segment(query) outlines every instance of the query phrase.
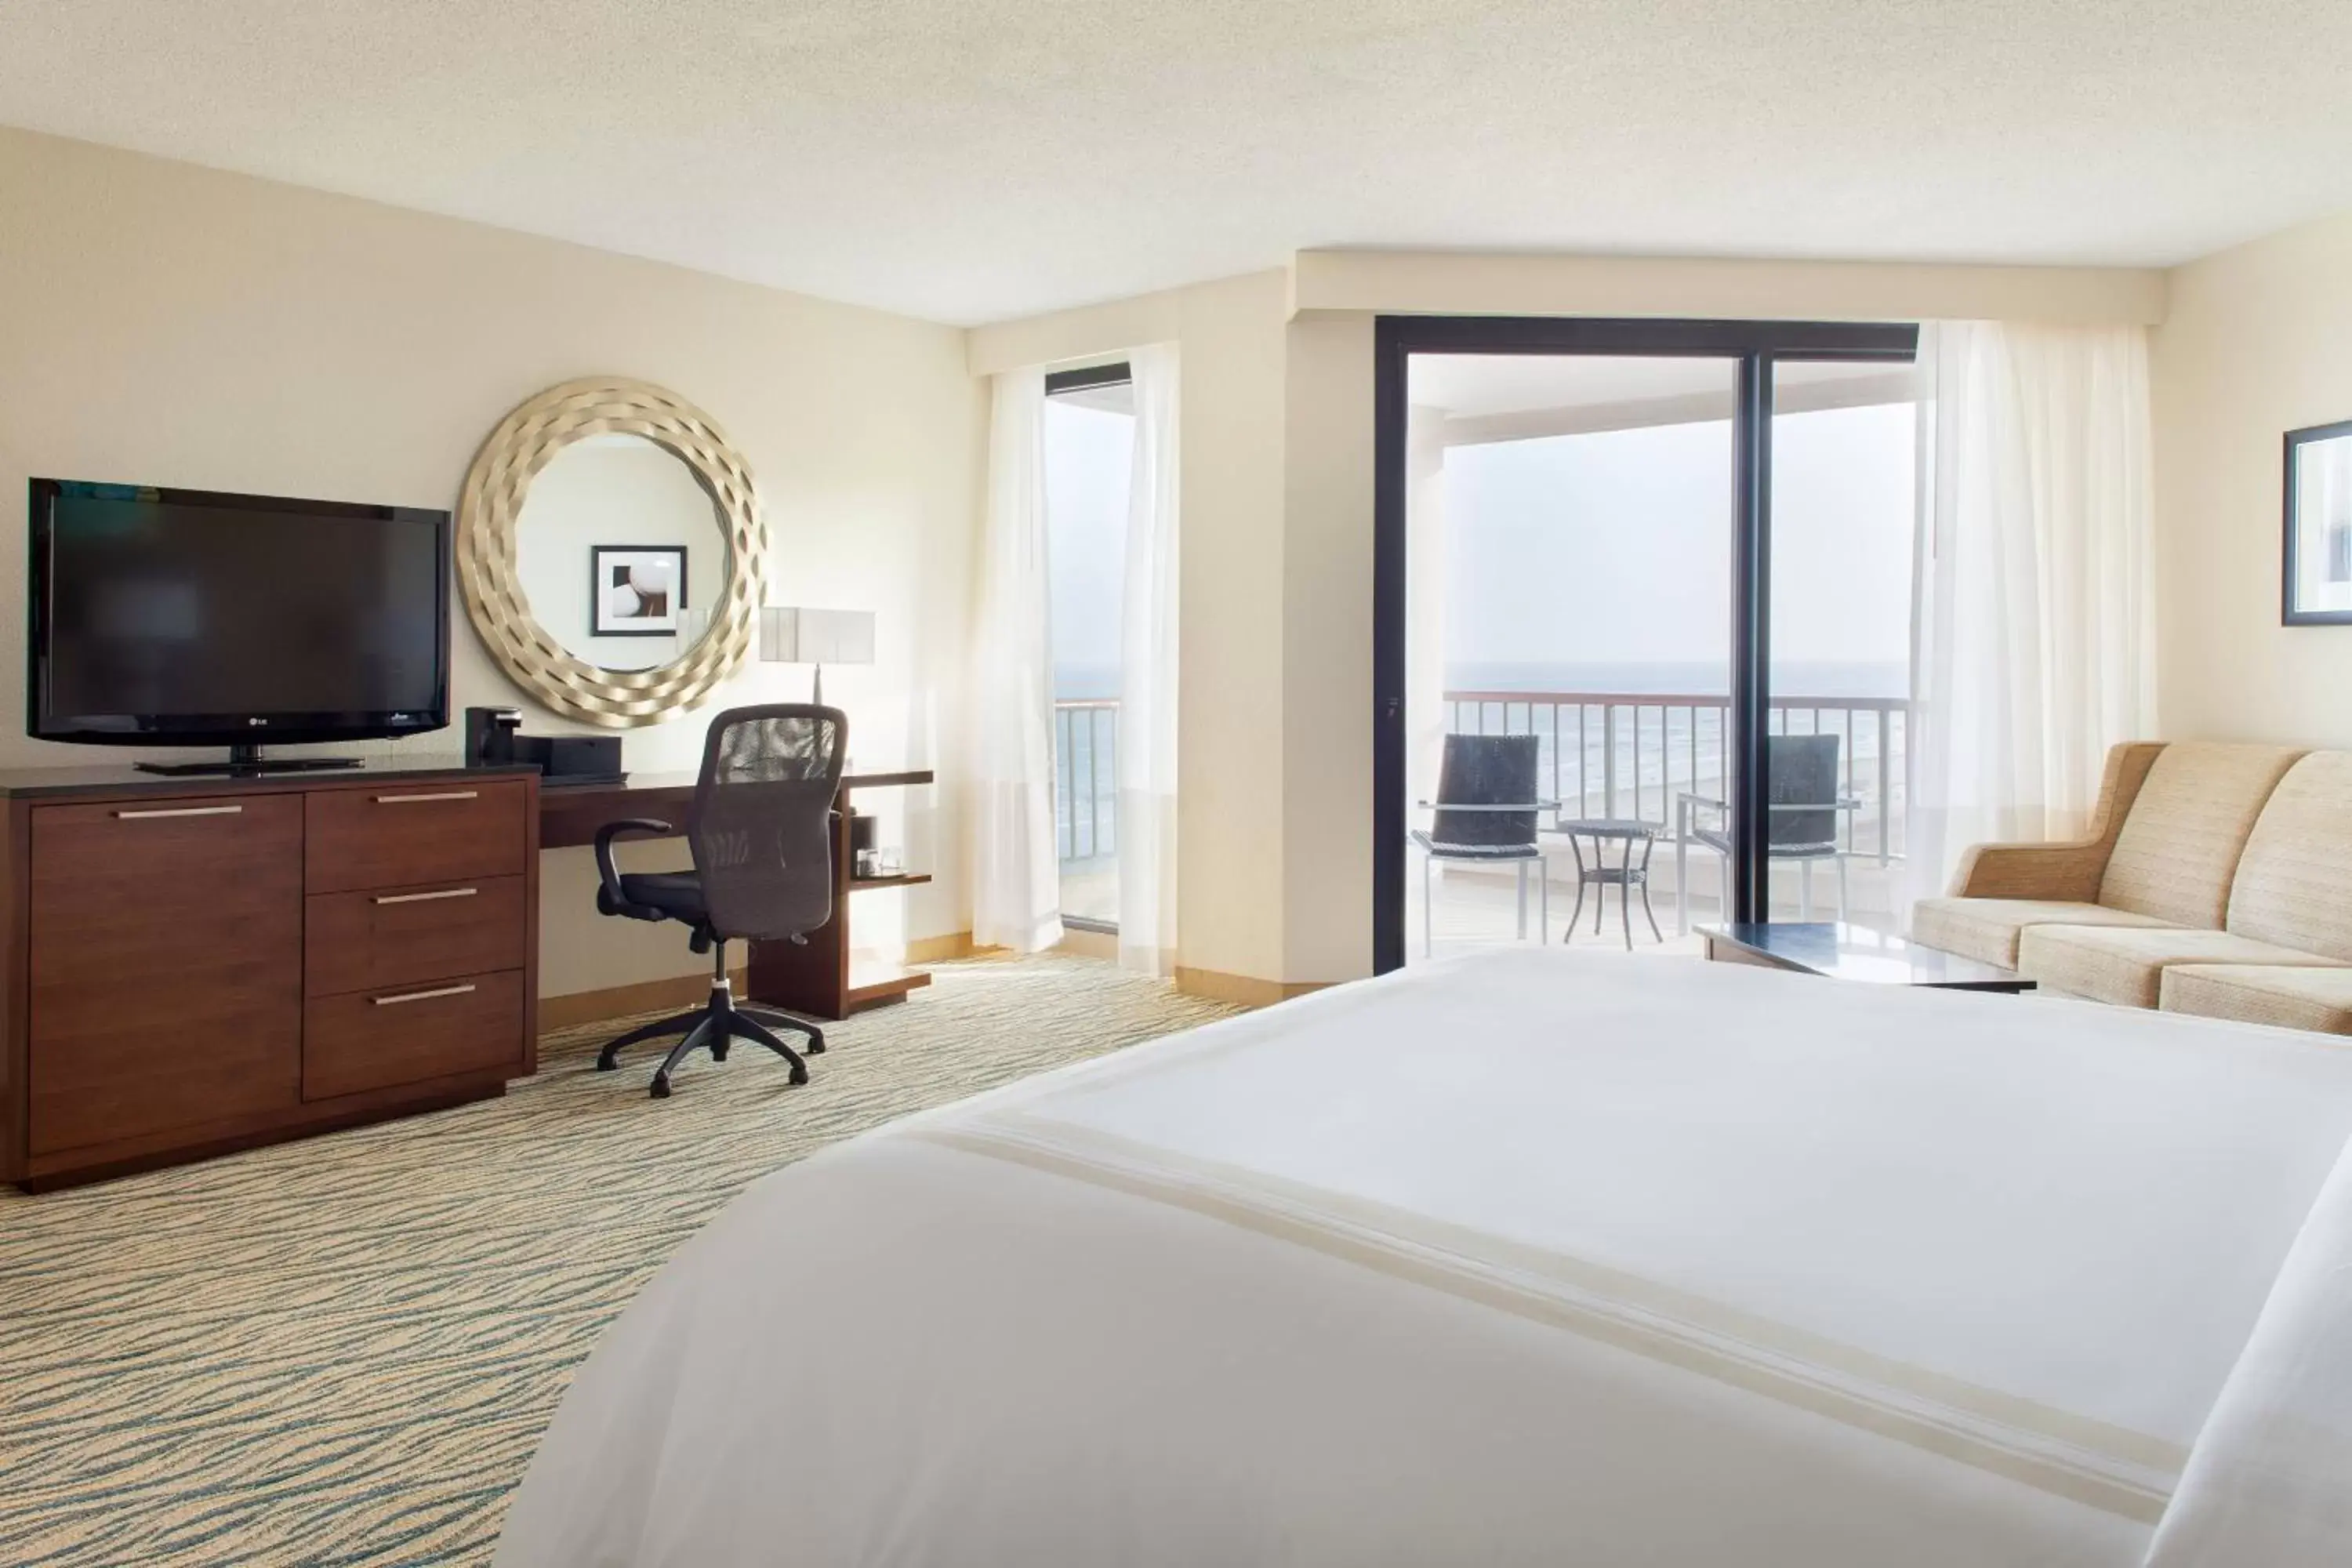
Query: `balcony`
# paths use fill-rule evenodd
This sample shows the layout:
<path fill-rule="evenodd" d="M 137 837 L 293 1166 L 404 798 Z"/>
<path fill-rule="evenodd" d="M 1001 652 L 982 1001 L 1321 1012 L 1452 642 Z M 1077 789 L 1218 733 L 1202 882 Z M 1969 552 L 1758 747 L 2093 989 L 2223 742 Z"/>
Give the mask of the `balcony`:
<path fill-rule="evenodd" d="M 1680 928 L 1720 919 L 1721 862 L 1712 851 L 1694 846 L 1687 857 L 1688 887 L 1678 885 L 1675 865 L 1675 810 L 1681 794 L 1724 797 L 1727 701 L 1724 698 L 1665 693 L 1465 691 L 1446 693 L 1447 724 L 1452 733 L 1535 733 L 1548 796 L 1561 801 L 1561 816 L 1637 818 L 1660 828 L 1652 870 L 1652 900 L 1670 942 Z M 1891 930 L 1903 872 L 1908 704 L 1905 699 L 1790 696 L 1770 705 L 1770 733 L 1838 735 L 1842 791 L 1854 805 L 1838 815 L 1851 919 Z M 1055 706 L 1056 837 L 1066 916 L 1086 923 L 1117 921 L 1117 700 L 1058 701 Z M 1516 876 L 1507 869 L 1440 865 L 1430 916 L 1437 952 L 1515 939 Z M 1797 920 L 1807 907 L 1800 877 L 1819 879 L 1811 908 L 1822 919 L 1834 910 L 1831 868 L 1780 865 L 1772 872 L 1774 917 Z M 1549 867 L 1552 931 L 1557 939 L 1576 898 L 1576 867 L 1562 840 Z M 1408 878 L 1408 944 L 1420 955 L 1422 879 L 1417 867 Z M 1622 941 L 1612 891 L 1605 935 L 1613 945 Z M 1637 911 L 1637 943 L 1650 940 Z M 1588 900 L 1583 937 L 1590 937 L 1592 904 Z M 1537 898 L 1530 889 L 1528 920 L 1536 919 Z"/>
<path fill-rule="evenodd" d="M 1086 929 L 1115 926 L 1118 912 L 1118 888 L 1117 758 L 1119 703 L 1115 700 L 1056 700 L 1054 716 L 1056 840 L 1063 913 L 1066 921 Z"/>
<path fill-rule="evenodd" d="M 1665 936 L 1721 919 L 1722 862 L 1713 851 L 1694 844 L 1686 853 L 1687 886 L 1678 884 L 1675 861 L 1676 804 L 1683 794 L 1725 798 L 1727 698 L 1670 693 L 1454 691 L 1445 695 L 1451 733 L 1536 734 L 1547 797 L 1559 800 L 1563 818 L 1632 818 L 1654 824 L 1661 833 L 1652 860 L 1652 902 Z M 1849 919 L 1891 931 L 1903 873 L 1908 705 L 1906 699 L 1789 696 L 1772 702 L 1767 720 L 1769 733 L 1837 735 L 1842 793 L 1854 804 L 1838 814 L 1840 852 L 1846 874 Z M 1430 921 L 1437 952 L 1516 938 L 1516 875 L 1504 868 L 1439 865 Z M 1772 871 L 1771 908 L 1775 919 L 1833 918 L 1835 868 L 1779 864 Z M 1564 844 L 1549 866 L 1555 939 L 1576 900 L 1575 865 Z M 1421 879 L 1417 867 L 1408 878 L 1408 931 L 1417 958 L 1423 924 Z M 1606 941 L 1622 945 L 1622 925 L 1612 889 L 1607 901 Z M 1632 919 L 1637 945 L 1651 940 L 1638 909 Z M 1588 899 L 1581 938 L 1591 937 L 1593 903 Z M 1534 922 L 1539 902 L 1531 888 L 1528 920 Z M 1809 900 L 1801 878 L 1819 879 Z"/>

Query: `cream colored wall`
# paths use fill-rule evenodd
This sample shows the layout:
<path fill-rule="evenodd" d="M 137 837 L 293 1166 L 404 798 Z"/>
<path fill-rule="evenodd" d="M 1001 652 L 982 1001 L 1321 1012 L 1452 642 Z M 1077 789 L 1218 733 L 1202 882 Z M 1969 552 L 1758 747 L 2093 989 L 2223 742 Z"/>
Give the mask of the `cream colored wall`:
<path fill-rule="evenodd" d="M 1293 885 L 1284 874 L 1285 788 L 1289 762 L 1283 671 L 1287 650 L 1285 561 L 1283 286 L 1280 273 L 1264 273 L 1183 290 L 1176 328 L 1181 357 L 1181 544 L 1179 807 L 1179 963 L 1185 969 L 1270 980 L 1283 976 L 1285 918 Z"/>
<path fill-rule="evenodd" d="M 1846 321 L 2002 320 L 2154 324 L 2166 314 L 2166 275 L 2154 269 L 1891 264 L 1887 263 L 1370 251 L 1308 251 L 1294 258 L 1293 304 L 1296 310 L 1398 313 L 1505 314 Z"/>
<path fill-rule="evenodd" d="M 1286 754 L 1283 864 L 1286 887 L 1284 981 L 1337 981 L 1370 973 L 1373 711 L 1371 689 L 1372 522 L 1375 470 L 1372 417 L 1373 329 L 1369 314 L 1335 314 L 1296 319 L 1286 331 L 1286 513 L 1283 525 Z"/>
<path fill-rule="evenodd" d="M 2170 313 L 2152 342 L 2152 384 L 2158 537 L 2160 725 L 2164 736 L 2352 746 L 2352 627 L 2281 626 L 2283 437 L 2286 430 L 2352 418 L 2352 214 L 2261 239 L 2179 268 L 2172 276 Z"/>
<path fill-rule="evenodd" d="M 828 672 L 828 695 L 852 714 L 854 755 L 862 764 L 940 764 L 942 787 L 872 801 L 933 885 L 860 905 L 860 944 L 950 933 L 964 927 L 961 806 L 952 778 L 983 405 L 965 365 L 962 332 L 486 227 L 51 138 L 0 130 L 0 553 L 22 561 L 25 479 L 43 475 L 452 508 L 477 444 L 509 407 L 547 384 L 592 373 L 625 374 L 667 384 L 713 414 L 753 464 L 773 529 L 772 599 L 876 610 L 877 664 Z M 596 989 L 700 969 L 675 931 L 595 917 L 586 850 L 546 855 L 542 993 Z M 23 596 L 0 594 L 0 766 L 58 765 L 122 756 L 28 741 L 22 733 Z M 518 703 L 538 731 L 558 730 L 491 663 L 458 608 L 453 637 L 453 704 Z M 703 717 L 627 732 L 626 765 L 646 772 L 693 766 Z M 729 701 L 804 696 L 808 671 L 753 666 L 722 695 Z M 403 744 L 420 752 L 456 752 L 456 730 Z"/>

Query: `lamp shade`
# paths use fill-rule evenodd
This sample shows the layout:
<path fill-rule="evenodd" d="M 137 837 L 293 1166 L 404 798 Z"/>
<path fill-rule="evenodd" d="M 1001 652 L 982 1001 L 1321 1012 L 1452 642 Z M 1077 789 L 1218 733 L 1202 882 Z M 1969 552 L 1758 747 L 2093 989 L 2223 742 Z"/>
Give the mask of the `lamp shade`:
<path fill-rule="evenodd" d="M 767 662 L 849 665 L 874 664 L 876 619 L 874 612 L 806 607 L 767 606 L 761 613 L 760 658 Z"/>

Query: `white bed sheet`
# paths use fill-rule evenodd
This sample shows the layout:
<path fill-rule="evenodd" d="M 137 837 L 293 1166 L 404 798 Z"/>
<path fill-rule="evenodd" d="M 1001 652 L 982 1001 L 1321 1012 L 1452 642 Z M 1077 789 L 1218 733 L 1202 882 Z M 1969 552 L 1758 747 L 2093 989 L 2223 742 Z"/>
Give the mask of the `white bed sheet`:
<path fill-rule="evenodd" d="M 2352 1129 L 2352 1052 L 2288 1034 L 2048 1001 L 1844 985 L 1759 970 L 1516 950 L 1483 955 L 1313 997 L 905 1121 L 769 1177 L 678 1255 L 584 1366 L 514 1502 L 500 1564 L 966 1563 L 2136 1563 Z"/>

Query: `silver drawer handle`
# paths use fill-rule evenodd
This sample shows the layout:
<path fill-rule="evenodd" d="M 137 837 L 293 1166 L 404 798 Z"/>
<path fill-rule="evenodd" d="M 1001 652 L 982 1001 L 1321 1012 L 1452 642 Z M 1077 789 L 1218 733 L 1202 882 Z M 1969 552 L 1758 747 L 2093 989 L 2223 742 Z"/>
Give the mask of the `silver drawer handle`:
<path fill-rule="evenodd" d="M 470 800 L 478 797 L 478 790 L 457 791 L 398 795 L 379 795 L 373 798 L 380 804 L 398 804 L 402 803 Z"/>
<path fill-rule="evenodd" d="M 392 895 L 376 895 L 372 901 L 378 905 L 392 905 L 465 898 L 478 895 L 478 889 L 475 886 L 457 889 Z"/>
<path fill-rule="evenodd" d="M 113 815 L 121 820 L 190 817 L 234 815 L 243 812 L 242 805 L 222 805 L 198 807 L 118 810 Z"/>
<path fill-rule="evenodd" d="M 470 994 L 477 990 L 477 984 L 468 984 L 373 998 L 373 1005 L 380 1006 Z"/>

